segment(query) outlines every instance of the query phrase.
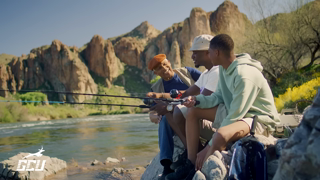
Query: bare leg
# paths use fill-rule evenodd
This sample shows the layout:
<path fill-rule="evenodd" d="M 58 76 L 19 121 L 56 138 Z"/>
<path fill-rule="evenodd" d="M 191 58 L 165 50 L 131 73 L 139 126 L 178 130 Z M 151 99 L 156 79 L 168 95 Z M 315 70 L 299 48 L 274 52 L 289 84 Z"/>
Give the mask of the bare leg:
<path fill-rule="evenodd" d="M 213 134 L 212 141 L 212 145 L 207 152 L 206 156 L 203 160 L 199 160 L 197 159 L 196 167 L 197 169 L 201 169 L 203 164 L 203 162 L 205 162 L 209 156 L 213 154 L 216 150 L 220 151 L 225 150 L 226 147 L 229 142 L 236 141 L 247 135 L 250 131 L 250 129 L 247 123 L 243 121 L 238 121 L 229 125 L 219 128 L 217 132 Z"/>
<path fill-rule="evenodd" d="M 218 107 L 217 106 L 212 108 L 207 109 L 193 108 L 189 108 L 188 111 L 186 123 L 186 134 L 187 144 L 188 154 L 188 158 L 194 165 L 196 160 L 198 149 L 199 138 L 200 134 L 199 129 L 199 120 L 204 119 L 205 119 L 209 120 L 213 122 L 215 117 L 216 111 Z"/>

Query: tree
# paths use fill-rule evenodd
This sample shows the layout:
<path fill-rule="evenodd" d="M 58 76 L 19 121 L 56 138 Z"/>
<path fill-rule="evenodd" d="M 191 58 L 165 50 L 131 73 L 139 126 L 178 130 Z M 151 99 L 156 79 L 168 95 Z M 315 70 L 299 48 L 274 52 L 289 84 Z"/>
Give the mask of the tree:
<path fill-rule="evenodd" d="M 275 1 L 259 0 L 245 0 L 246 6 L 249 7 L 249 11 L 252 14 L 259 15 L 262 20 L 255 22 L 254 28 L 249 32 L 247 34 L 247 41 L 244 48 L 251 53 L 253 57 L 261 61 L 264 66 L 264 72 L 268 77 L 271 84 L 275 84 L 278 77 L 282 75 L 285 72 L 292 70 L 304 69 L 310 67 L 319 58 L 320 48 L 320 1 L 307 2 L 302 0 L 287 1 L 284 5 L 290 13 L 283 13 L 270 16 L 273 12 Z M 307 62 L 307 66 L 302 67 L 302 64 Z M 251 18 L 252 22 L 256 20 L 255 18 Z"/>

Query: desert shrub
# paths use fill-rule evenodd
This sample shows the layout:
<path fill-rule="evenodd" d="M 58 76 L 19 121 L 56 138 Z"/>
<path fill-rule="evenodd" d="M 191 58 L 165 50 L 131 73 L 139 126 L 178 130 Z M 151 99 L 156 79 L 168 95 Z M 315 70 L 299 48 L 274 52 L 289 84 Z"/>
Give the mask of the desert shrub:
<path fill-rule="evenodd" d="M 20 121 L 26 121 L 28 116 L 28 110 L 20 104 L 19 103 L 9 102 L 1 102 L 0 105 L 0 123 L 10 123 Z"/>

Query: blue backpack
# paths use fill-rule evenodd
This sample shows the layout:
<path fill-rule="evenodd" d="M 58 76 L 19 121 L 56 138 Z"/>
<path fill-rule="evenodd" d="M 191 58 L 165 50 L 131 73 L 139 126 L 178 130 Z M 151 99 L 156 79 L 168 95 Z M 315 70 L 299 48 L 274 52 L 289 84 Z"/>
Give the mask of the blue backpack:
<path fill-rule="evenodd" d="M 252 126 L 250 133 L 253 138 L 242 138 L 236 142 L 230 165 L 229 175 L 228 176 L 228 180 L 267 180 L 267 161 L 265 149 L 263 144 L 255 140 L 254 134 L 254 130 L 256 125 L 256 121 L 254 116 Z"/>

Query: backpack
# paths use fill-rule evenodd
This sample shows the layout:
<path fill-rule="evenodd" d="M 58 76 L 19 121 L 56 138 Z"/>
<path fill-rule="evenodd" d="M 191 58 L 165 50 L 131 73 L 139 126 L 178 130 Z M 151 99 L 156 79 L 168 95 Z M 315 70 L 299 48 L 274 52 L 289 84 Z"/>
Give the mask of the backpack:
<path fill-rule="evenodd" d="M 267 180 L 267 161 L 265 149 L 263 144 L 256 140 L 254 136 L 254 130 L 256 125 L 256 121 L 254 116 L 252 126 L 250 132 L 250 136 L 241 139 L 236 142 L 234 146 L 235 147 L 233 153 L 231 161 L 230 166 L 229 174 L 227 179 L 230 180 Z"/>

